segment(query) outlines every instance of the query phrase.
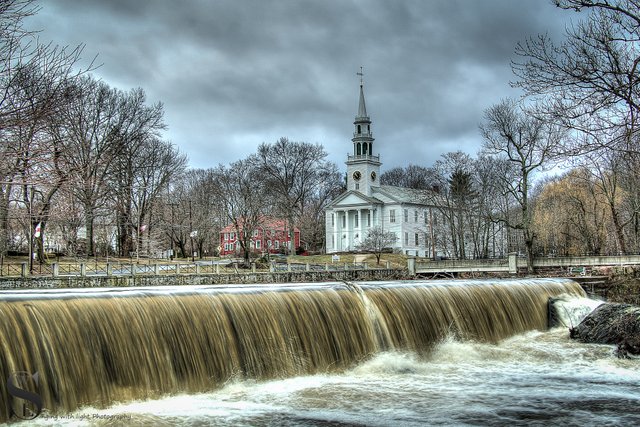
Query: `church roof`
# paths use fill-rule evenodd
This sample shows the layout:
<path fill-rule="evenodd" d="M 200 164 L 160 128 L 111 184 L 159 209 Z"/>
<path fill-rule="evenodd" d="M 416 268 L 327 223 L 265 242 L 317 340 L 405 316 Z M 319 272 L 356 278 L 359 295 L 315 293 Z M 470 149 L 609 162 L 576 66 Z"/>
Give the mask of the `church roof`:
<path fill-rule="evenodd" d="M 325 209 L 329 209 L 334 207 L 340 204 L 351 196 L 355 196 L 351 198 L 361 199 L 357 201 L 362 204 L 383 204 L 384 202 L 374 197 L 367 196 L 361 192 L 352 190 L 349 190 L 344 192 L 334 199 Z M 353 204 L 352 202 L 348 204 Z"/>
<path fill-rule="evenodd" d="M 372 187 L 373 194 L 379 193 L 399 203 L 423 204 L 427 204 L 434 199 L 434 192 L 427 190 L 420 190 L 408 188 L 385 185 L 378 187 Z"/>

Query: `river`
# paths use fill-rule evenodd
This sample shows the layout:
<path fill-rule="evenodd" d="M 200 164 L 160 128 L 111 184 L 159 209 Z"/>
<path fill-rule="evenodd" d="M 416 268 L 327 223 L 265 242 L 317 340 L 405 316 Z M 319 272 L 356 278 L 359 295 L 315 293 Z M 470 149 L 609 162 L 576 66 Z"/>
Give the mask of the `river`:
<path fill-rule="evenodd" d="M 123 424 L 158 426 L 335 426 L 516 425 L 565 426 L 640 425 L 640 360 L 617 359 L 611 346 L 584 344 L 570 340 L 566 329 L 558 328 L 547 332 L 528 332 L 494 344 L 446 340 L 434 348 L 431 354 L 422 357 L 409 353 L 384 352 L 341 374 L 314 375 L 262 382 L 237 380 L 212 393 L 174 396 L 156 400 L 130 402 L 105 409 L 86 408 L 58 420 L 42 415 L 36 425 L 119 425 Z"/>

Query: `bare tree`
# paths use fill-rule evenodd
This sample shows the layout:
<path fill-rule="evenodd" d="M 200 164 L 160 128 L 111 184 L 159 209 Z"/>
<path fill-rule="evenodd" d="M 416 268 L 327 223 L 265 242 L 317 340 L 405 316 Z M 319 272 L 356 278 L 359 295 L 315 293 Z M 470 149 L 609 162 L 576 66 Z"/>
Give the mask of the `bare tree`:
<path fill-rule="evenodd" d="M 28 181 L 32 187 L 39 179 L 28 175 L 44 166 L 43 159 L 56 161 L 61 157 L 57 146 L 48 144 L 42 134 L 44 124 L 55 115 L 71 96 L 69 81 L 88 70 L 73 71 L 82 51 L 82 46 L 70 49 L 49 44 L 45 45 L 40 44 L 34 33 L 24 29 L 23 20 L 37 13 L 39 9 L 32 0 L 7 0 L 0 3 L 0 255 L 6 251 L 9 204 L 13 187 L 17 182 L 23 185 Z M 63 181 L 59 164 L 49 166 L 49 172 L 55 170 L 59 175 L 52 180 L 46 179 L 47 188 L 39 192 L 44 198 L 42 205 L 44 210 L 37 220 L 42 220 L 48 213 L 51 199 Z M 28 193 L 23 192 L 23 198 L 29 199 Z"/>
<path fill-rule="evenodd" d="M 384 172 L 381 176 L 380 180 L 381 184 L 421 190 L 433 189 L 437 184 L 437 172 L 432 168 L 427 168 L 416 165 L 409 165 L 405 168 L 397 167 Z"/>
<path fill-rule="evenodd" d="M 125 256 L 134 251 L 138 252 L 142 243 L 140 227 L 143 223 L 150 207 L 149 203 L 157 197 L 171 177 L 176 173 L 181 173 L 187 162 L 170 144 L 160 140 L 160 131 L 166 128 L 163 121 L 164 113 L 162 103 L 147 105 L 145 92 L 139 87 L 126 92 L 117 92 L 117 116 L 111 127 L 109 137 L 113 146 L 118 148 L 110 168 L 109 191 L 114 195 L 116 218 L 118 233 L 118 249 L 121 256 Z M 148 236 L 152 229 L 150 222 L 144 230 Z"/>
<path fill-rule="evenodd" d="M 533 272 L 533 248 L 535 236 L 532 226 L 532 207 L 530 197 L 532 182 L 535 172 L 544 168 L 553 158 L 555 149 L 562 139 L 562 133 L 555 127 L 538 118 L 520 104 L 513 100 L 507 99 L 485 111 L 484 121 L 480 128 L 484 141 L 483 148 L 487 154 L 501 157 L 507 162 L 508 168 L 502 178 L 502 186 L 504 193 L 508 195 L 518 208 L 520 212 L 514 217 L 504 215 L 498 219 L 508 227 L 522 232 L 526 249 L 528 270 Z"/>
<path fill-rule="evenodd" d="M 564 9 L 587 12 L 585 19 L 567 29 L 565 41 L 557 45 L 546 36 L 539 36 L 517 45 L 516 53 L 521 59 L 513 63 L 513 71 L 519 79 L 513 85 L 523 88 L 528 95 L 543 96 L 548 100 L 548 111 L 554 119 L 562 121 L 564 125 L 579 132 L 568 152 L 573 154 L 605 147 L 621 150 L 637 151 L 632 138 L 638 131 L 638 114 L 640 106 L 640 75 L 638 68 L 640 61 L 640 2 L 633 0 L 589 1 L 584 0 L 555 0 L 555 4 Z"/>
<path fill-rule="evenodd" d="M 293 232 L 304 212 L 314 193 L 314 189 L 323 185 L 322 181 L 326 179 L 333 181 L 334 177 L 330 172 L 336 169 L 334 165 L 326 160 L 327 154 L 321 145 L 302 142 L 292 142 L 285 138 L 280 138 L 275 144 L 260 144 L 256 158 L 261 171 L 261 176 L 275 200 L 274 211 L 286 220 L 289 233 L 290 241 L 294 243 Z"/>
<path fill-rule="evenodd" d="M 393 247 L 397 239 L 395 232 L 385 231 L 380 227 L 375 227 L 370 229 L 366 237 L 358 244 L 357 249 L 363 251 L 367 251 L 372 253 L 376 256 L 377 265 L 379 265 L 382 252 L 386 249 Z"/>
<path fill-rule="evenodd" d="M 319 172 L 319 178 L 308 197 L 306 202 L 303 206 L 299 219 L 298 226 L 305 241 L 308 249 L 313 251 L 324 250 L 326 243 L 325 223 L 324 219 L 325 213 L 324 209 L 332 200 L 344 191 L 342 178 L 335 164 L 328 164 L 326 168 Z"/>
<path fill-rule="evenodd" d="M 266 183 L 263 177 L 261 168 L 256 167 L 258 159 L 250 158 L 235 162 L 227 167 L 220 165 L 215 171 L 216 179 L 218 183 L 217 192 L 217 198 L 225 207 L 228 220 L 234 227 L 238 242 L 242 250 L 245 266 L 250 266 L 251 245 L 253 232 L 257 230 L 264 217 L 268 207 L 268 196 L 266 190 Z"/>

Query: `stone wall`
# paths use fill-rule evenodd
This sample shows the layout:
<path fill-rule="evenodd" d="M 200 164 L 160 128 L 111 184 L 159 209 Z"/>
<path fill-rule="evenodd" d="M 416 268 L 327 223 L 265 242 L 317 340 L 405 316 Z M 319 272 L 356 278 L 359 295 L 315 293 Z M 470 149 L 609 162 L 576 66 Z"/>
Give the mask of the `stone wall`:
<path fill-rule="evenodd" d="M 333 271 L 315 271 L 260 273 L 180 275 L 173 274 L 159 275 L 111 276 L 27 277 L 0 277 L 0 290 L 21 289 L 44 289 L 67 288 L 156 286 L 195 285 L 226 284 L 256 284 L 343 281 L 366 281 L 397 280 L 406 278 L 408 274 L 406 270 L 388 269 L 369 269 L 365 270 Z"/>

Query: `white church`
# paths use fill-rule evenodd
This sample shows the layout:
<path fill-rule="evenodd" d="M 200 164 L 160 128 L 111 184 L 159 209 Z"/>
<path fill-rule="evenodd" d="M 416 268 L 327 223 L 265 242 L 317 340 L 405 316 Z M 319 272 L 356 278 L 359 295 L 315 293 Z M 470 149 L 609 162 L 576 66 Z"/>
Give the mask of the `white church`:
<path fill-rule="evenodd" d="M 437 235 L 438 223 L 442 222 L 437 208 L 428 203 L 429 194 L 423 191 L 380 184 L 380 168 L 382 164 L 379 155 L 374 155 L 374 142 L 371 119 L 367 114 L 362 80 L 361 79 L 358 111 L 354 121 L 353 154 L 347 156 L 347 190 L 330 203 L 325 210 L 326 232 L 326 252 L 330 253 L 356 251 L 360 242 L 365 239 L 369 231 L 374 228 L 379 228 L 386 232 L 394 232 L 397 240 L 391 249 L 409 255 L 432 258 L 442 255 Z"/>

